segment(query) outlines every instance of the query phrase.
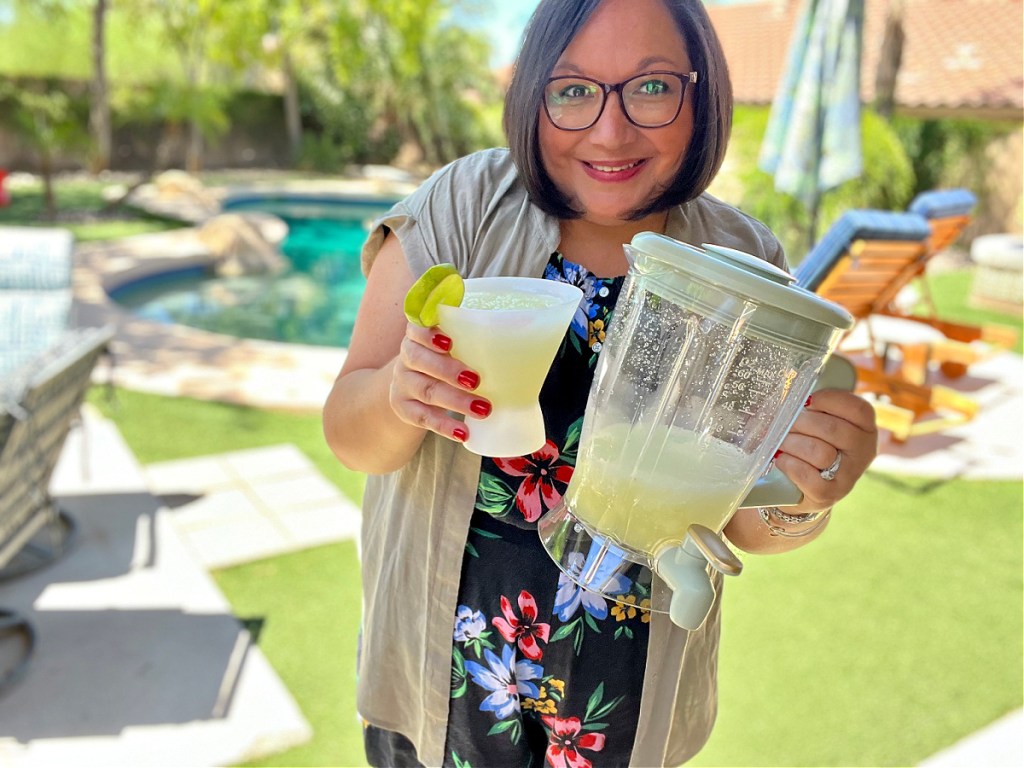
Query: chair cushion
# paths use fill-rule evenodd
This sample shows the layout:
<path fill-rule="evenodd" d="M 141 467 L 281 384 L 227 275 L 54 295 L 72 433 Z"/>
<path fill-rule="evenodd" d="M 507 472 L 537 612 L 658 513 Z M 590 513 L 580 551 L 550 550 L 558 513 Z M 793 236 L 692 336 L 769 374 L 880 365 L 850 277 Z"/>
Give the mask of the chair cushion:
<path fill-rule="evenodd" d="M 835 222 L 794 271 L 797 285 L 812 291 L 816 290 L 839 259 L 855 241 L 863 239 L 897 241 L 922 241 L 931 235 L 929 225 L 921 214 L 859 209 L 846 212 Z"/>
<path fill-rule="evenodd" d="M 908 207 L 908 211 L 921 215 L 928 219 L 941 218 L 966 215 L 972 212 L 977 202 L 976 196 L 967 189 L 957 188 L 958 189 L 936 190 L 924 192 L 917 195 Z"/>
<path fill-rule="evenodd" d="M 71 291 L 2 290 L 0 294 L 0 377 L 54 344 L 67 329 L 72 303 Z"/>
<path fill-rule="evenodd" d="M 0 289 L 24 289 L 47 290 L 70 288 L 72 277 L 73 250 L 73 236 L 69 230 L 51 228 L 13 227 L 0 227 Z"/>

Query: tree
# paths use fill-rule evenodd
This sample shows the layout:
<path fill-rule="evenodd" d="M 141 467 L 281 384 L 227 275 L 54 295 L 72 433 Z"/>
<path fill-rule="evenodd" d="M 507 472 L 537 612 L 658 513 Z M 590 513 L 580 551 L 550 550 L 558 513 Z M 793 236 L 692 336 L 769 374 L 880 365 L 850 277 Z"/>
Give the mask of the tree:
<path fill-rule="evenodd" d="M 363 0 L 346 5 L 332 28 L 331 50 L 335 77 L 344 91 L 371 109 L 383 124 L 395 127 L 404 145 L 414 145 L 425 162 L 438 166 L 472 149 L 480 137 L 466 126 L 476 124 L 474 113 L 481 105 L 498 100 L 497 84 L 488 64 L 489 46 L 482 36 L 451 24 L 452 0 Z"/>
<path fill-rule="evenodd" d="M 322 69 L 322 63 L 327 57 L 327 41 L 324 31 L 333 20 L 334 12 L 332 4 L 310 3 L 304 0 L 255 0 L 263 6 L 266 15 L 264 25 L 266 31 L 260 43 L 268 67 L 277 70 L 281 77 L 283 105 L 290 152 L 293 163 L 299 159 L 302 143 L 300 80 L 304 74 Z"/>
<path fill-rule="evenodd" d="M 904 28 L 905 8 L 905 0 L 890 0 L 884 31 L 875 85 L 875 111 L 887 120 L 891 120 L 895 107 L 895 95 L 898 73 L 900 68 L 905 38 Z"/>
<path fill-rule="evenodd" d="M 224 107 L 230 94 L 225 85 L 232 79 L 230 75 L 254 43 L 254 13 L 260 4 L 247 0 L 130 0 L 131 9 L 140 19 L 144 15 L 159 19 L 166 42 L 176 55 L 181 71 L 182 82 L 179 86 L 169 77 L 164 84 L 181 92 L 165 104 L 168 116 L 183 117 L 186 146 L 186 169 L 194 173 L 202 168 L 203 140 L 222 135 L 229 125 Z"/>
<path fill-rule="evenodd" d="M 0 114 L 27 145 L 33 148 L 37 156 L 39 171 L 43 178 L 46 215 L 50 219 L 55 218 L 57 211 L 53 180 L 56 158 L 60 152 L 82 148 L 87 144 L 88 136 L 84 129 L 84 117 L 79 111 L 77 102 L 68 94 L 49 82 L 30 88 L 19 88 L 12 82 L 0 82 Z"/>
<path fill-rule="evenodd" d="M 92 75 L 90 93 L 90 115 L 89 124 L 93 147 L 90 159 L 90 168 L 93 174 L 108 169 L 110 161 L 112 138 L 111 117 L 105 59 L 105 29 L 108 0 L 96 0 L 93 9 L 92 38 Z"/>

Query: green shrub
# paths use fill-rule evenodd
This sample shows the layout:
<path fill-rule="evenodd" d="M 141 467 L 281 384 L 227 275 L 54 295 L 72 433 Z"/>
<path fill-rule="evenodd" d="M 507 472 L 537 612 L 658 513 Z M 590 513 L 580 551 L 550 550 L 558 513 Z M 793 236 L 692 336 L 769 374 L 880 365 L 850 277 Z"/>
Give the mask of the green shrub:
<path fill-rule="evenodd" d="M 374 115 L 349 88 L 337 82 L 330 72 L 304 76 L 300 85 L 301 108 L 303 113 L 304 132 L 298 161 L 298 169 L 326 173 L 341 172 L 347 165 L 371 163 L 387 164 L 396 156 L 400 145 L 400 140 L 394 127 L 375 119 Z"/>
<path fill-rule="evenodd" d="M 992 164 L 987 155 L 989 145 L 1013 131 L 1019 124 L 1007 121 L 989 121 L 954 119 L 927 120 L 897 116 L 893 123 L 896 132 L 911 158 L 915 177 L 914 194 L 936 188 L 962 186 L 977 191 L 985 187 Z"/>
<path fill-rule="evenodd" d="M 904 209 L 914 194 L 914 180 L 912 164 L 897 134 L 889 124 L 872 111 L 864 110 L 861 118 L 863 171 L 859 178 L 851 180 L 824 194 L 821 199 L 816 239 L 844 212 L 853 208 L 896 210 Z M 742 107 L 735 110 L 730 160 L 737 173 L 742 191 L 737 203 L 741 209 L 764 222 L 781 240 L 792 265 L 798 264 L 808 250 L 809 211 L 792 196 L 775 190 L 773 177 L 758 168 L 757 160 L 769 113 L 768 107 Z"/>

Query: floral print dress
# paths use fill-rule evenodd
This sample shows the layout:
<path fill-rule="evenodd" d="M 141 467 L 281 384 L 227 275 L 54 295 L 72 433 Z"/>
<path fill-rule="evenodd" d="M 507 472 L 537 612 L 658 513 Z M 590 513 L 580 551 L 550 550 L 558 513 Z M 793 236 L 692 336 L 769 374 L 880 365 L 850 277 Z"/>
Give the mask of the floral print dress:
<path fill-rule="evenodd" d="M 483 459 L 477 497 L 462 569 L 457 613 L 454 619 L 451 689 L 445 766 L 542 766 L 581 768 L 627 765 L 636 729 L 645 664 L 650 616 L 645 607 L 619 604 L 582 589 L 564 576 L 545 552 L 536 532 L 537 519 L 560 501 L 573 472 L 585 407 L 605 328 L 620 291 L 622 278 L 601 278 L 553 253 L 544 277 L 578 285 L 585 293 L 540 394 L 548 439 L 544 447 L 530 456 Z"/>

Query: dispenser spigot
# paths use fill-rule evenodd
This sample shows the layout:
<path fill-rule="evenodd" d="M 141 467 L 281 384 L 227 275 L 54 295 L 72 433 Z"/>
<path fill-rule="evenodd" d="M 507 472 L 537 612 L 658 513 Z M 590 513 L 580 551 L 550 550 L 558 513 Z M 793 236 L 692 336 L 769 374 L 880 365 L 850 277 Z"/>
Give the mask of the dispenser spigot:
<path fill-rule="evenodd" d="M 699 629 L 704 622 L 715 599 L 715 591 L 707 570 L 708 564 L 725 575 L 740 575 L 743 566 L 742 562 L 715 532 L 701 524 L 692 524 L 688 529 L 686 538 L 682 545 L 668 549 L 657 558 L 655 569 L 672 590 L 669 611 L 671 620 L 680 627 L 691 631 Z"/>

